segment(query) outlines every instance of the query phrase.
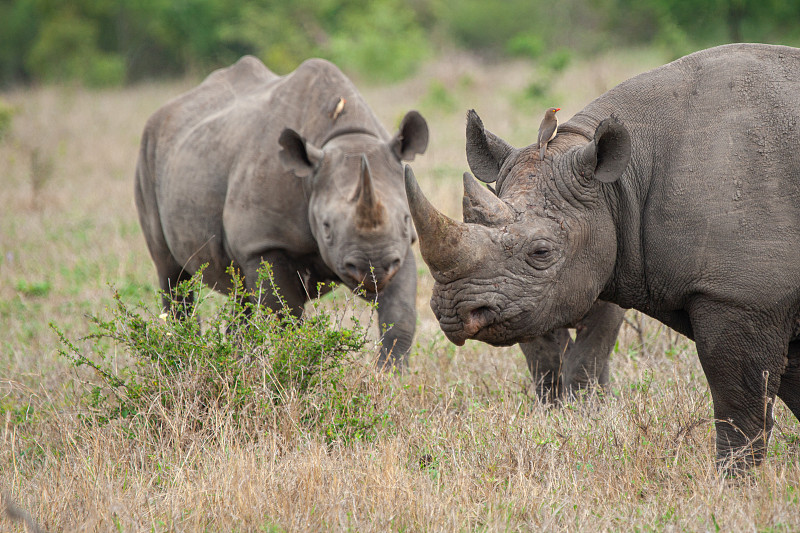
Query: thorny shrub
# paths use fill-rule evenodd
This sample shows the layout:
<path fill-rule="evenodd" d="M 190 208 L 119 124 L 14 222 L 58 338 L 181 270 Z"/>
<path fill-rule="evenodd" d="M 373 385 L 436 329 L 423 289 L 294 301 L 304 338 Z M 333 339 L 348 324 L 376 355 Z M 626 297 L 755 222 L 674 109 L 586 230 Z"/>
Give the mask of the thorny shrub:
<path fill-rule="evenodd" d="M 391 392 L 365 356 L 374 345 L 367 340 L 367 329 L 356 317 L 348 328 L 341 322 L 347 306 L 337 305 L 331 310 L 322 309 L 318 300 L 304 318 L 296 318 L 282 299 L 283 309 L 275 312 L 245 297 L 241 276 L 232 270 L 233 286 L 230 297 L 216 307 L 202 296 L 188 309 L 157 314 L 141 302 L 131 307 L 115 292 L 115 305 L 107 319 L 89 315 L 94 331 L 76 344 L 51 323 L 62 343 L 61 354 L 77 366 L 91 369 L 82 394 L 83 417 L 90 423 L 105 424 L 115 420 L 134 436 L 146 430 L 162 433 L 179 420 L 183 431 L 214 433 L 220 417 L 232 421 L 243 434 L 264 431 L 281 431 L 281 424 L 290 424 L 304 431 L 318 431 L 328 443 L 373 439 L 378 429 L 389 423 L 386 406 L 391 405 Z M 178 297 L 204 294 L 201 272 L 176 287 Z M 269 287 L 280 297 L 268 264 L 260 272 L 262 287 Z"/>

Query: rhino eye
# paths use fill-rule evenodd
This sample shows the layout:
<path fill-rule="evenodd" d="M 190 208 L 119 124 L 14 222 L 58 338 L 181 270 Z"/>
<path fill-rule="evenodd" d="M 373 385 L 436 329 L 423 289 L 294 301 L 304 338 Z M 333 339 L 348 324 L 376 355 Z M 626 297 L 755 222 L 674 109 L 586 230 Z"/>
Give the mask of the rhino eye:
<path fill-rule="evenodd" d="M 541 242 L 535 244 L 531 251 L 528 253 L 527 262 L 536 269 L 545 269 L 552 265 L 556 258 L 556 254 L 551 245 L 546 242 Z"/>

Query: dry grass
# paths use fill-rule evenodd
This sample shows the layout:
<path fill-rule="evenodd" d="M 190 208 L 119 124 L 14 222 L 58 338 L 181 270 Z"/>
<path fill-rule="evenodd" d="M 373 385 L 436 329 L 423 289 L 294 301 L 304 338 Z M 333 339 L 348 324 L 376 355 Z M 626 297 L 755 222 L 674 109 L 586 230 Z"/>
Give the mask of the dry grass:
<path fill-rule="evenodd" d="M 120 531 L 487 530 L 724 530 L 795 531 L 800 529 L 800 425 L 780 402 L 776 408 L 776 428 L 765 465 L 735 483 L 719 479 L 714 469 L 710 395 L 691 342 L 631 312 L 612 360 L 613 397 L 550 410 L 532 400 L 523 358 L 516 348 L 499 349 L 472 342 L 458 349 L 444 339 L 428 307 L 432 280 L 420 261 L 419 328 L 409 374 L 399 377 L 365 373 L 386 392 L 388 422 L 373 442 L 326 445 L 321 437 L 285 422 L 279 430 L 244 436 L 226 413 L 214 413 L 215 435 L 176 430 L 173 435 L 131 439 L 118 423 L 92 428 L 78 418 L 78 384 L 84 378 L 57 355 L 58 340 L 47 325 L 51 320 L 75 339 L 87 331 L 86 313 L 101 314 L 112 298 L 109 282 L 129 298 L 154 302 L 154 271 L 139 231 L 132 199 L 132 178 L 140 132 L 149 113 L 193 83 L 188 81 L 103 92 L 49 88 L 8 93 L 1 97 L 18 109 L 11 134 L 0 143 L 0 332 L 0 489 L 50 531 Z M 526 63 L 487 64 L 455 53 L 429 66 L 415 79 L 390 87 L 362 85 L 365 96 L 386 124 L 395 124 L 408 108 L 422 108 L 433 134 L 430 150 L 413 165 L 425 191 L 451 216 L 460 216 L 460 175 L 467 167 L 464 152 L 464 111 L 476 107 L 488 128 L 519 146 L 534 138 L 543 108 L 559 104 L 565 119 L 603 90 L 661 60 L 648 53 L 628 53 L 572 67 L 557 82 L 552 103 L 520 104 L 519 94 L 535 73 Z M 454 103 L 449 109 L 431 95 L 435 82 L 445 86 Z M 0 517 L 0 530 L 23 531 L 23 525 Z M 291 404 L 279 415 L 291 422 Z M 174 427 L 181 428 L 181 413 L 174 413 Z"/>

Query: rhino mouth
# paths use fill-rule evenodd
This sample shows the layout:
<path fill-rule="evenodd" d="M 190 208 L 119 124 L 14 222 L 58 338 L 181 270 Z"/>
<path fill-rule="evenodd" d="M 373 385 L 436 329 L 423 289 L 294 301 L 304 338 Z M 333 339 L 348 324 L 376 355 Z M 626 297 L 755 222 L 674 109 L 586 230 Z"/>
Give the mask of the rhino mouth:
<path fill-rule="evenodd" d="M 536 337 L 527 333 L 527 326 L 529 313 L 521 312 L 510 315 L 502 310 L 501 306 L 485 305 L 475 305 L 468 309 L 445 315 L 435 308 L 433 310 L 443 332 L 448 339 L 458 346 L 463 346 L 467 340 L 474 340 L 498 347 L 511 346 L 521 342 L 527 342 Z"/>
<path fill-rule="evenodd" d="M 452 316 L 442 315 L 435 307 L 434 310 L 442 330 L 450 341 L 459 346 L 463 346 L 467 339 L 478 340 L 493 345 L 504 345 L 500 315 L 497 309 L 486 305 L 479 305 Z"/>
<path fill-rule="evenodd" d="M 371 261 L 367 260 L 358 260 L 347 258 L 344 260 L 340 270 L 340 278 L 353 290 L 362 289 L 369 294 L 376 294 L 385 289 L 398 272 L 402 264 L 402 260 L 398 257 L 391 261 L 386 265 L 382 267 L 375 267 Z"/>
<path fill-rule="evenodd" d="M 371 295 L 376 295 L 384 290 L 394 277 L 397 271 L 393 271 L 386 274 L 378 276 L 371 272 L 366 273 L 350 274 L 340 276 L 348 287 L 352 290 L 362 290 Z"/>

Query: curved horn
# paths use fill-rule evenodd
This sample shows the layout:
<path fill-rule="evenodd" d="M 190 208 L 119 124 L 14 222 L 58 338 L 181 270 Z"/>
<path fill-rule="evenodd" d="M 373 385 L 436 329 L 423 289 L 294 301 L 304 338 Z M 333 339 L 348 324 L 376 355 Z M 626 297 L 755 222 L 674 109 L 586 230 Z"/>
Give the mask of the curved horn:
<path fill-rule="evenodd" d="M 495 195 L 485 186 L 479 183 L 469 172 L 465 172 L 463 178 L 464 194 L 462 204 L 464 222 L 479 224 L 486 226 L 495 226 L 507 224 L 514 220 L 514 212 L 506 203 Z"/>
<path fill-rule="evenodd" d="M 357 201 L 366 207 L 372 207 L 375 203 L 376 200 L 374 190 L 372 185 L 371 172 L 365 155 L 361 155 L 360 175 L 358 184 L 352 199 Z"/>
<path fill-rule="evenodd" d="M 422 192 L 410 167 L 405 165 L 405 187 L 411 214 L 418 233 L 421 253 L 423 258 L 430 267 L 435 278 L 438 273 L 450 271 L 457 267 L 466 267 L 464 247 L 466 234 L 470 231 L 467 225 L 456 221 L 446 216 L 433 207 Z"/>

